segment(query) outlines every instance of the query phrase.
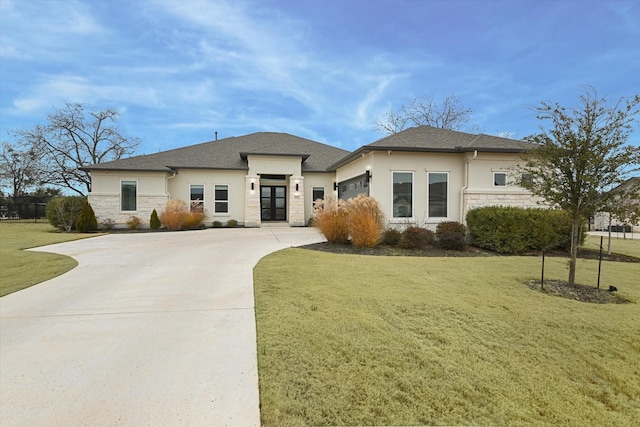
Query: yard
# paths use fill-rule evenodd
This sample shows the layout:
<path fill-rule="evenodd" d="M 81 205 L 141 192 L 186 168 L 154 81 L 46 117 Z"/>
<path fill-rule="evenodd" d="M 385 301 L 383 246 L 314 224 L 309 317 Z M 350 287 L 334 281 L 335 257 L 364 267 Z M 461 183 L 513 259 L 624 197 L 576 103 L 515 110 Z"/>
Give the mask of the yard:
<path fill-rule="evenodd" d="M 523 281 L 540 277 L 540 257 L 419 258 L 333 254 L 300 249 L 287 249 L 264 258 L 255 269 L 255 286 L 261 409 L 263 425 L 598 425 L 620 426 L 637 425 L 640 411 L 640 263 L 603 262 L 601 286 L 617 285 L 619 295 L 635 303 L 623 304 L 590 304 L 547 295 L 522 285 Z M 578 283 L 595 286 L 597 275 L 597 260 L 578 260 Z M 567 280 L 566 258 L 547 258 L 546 278 Z M 640 241 L 614 240 L 614 251 L 640 255 Z M 586 244 L 598 246 L 600 238 L 590 238 Z"/>
<path fill-rule="evenodd" d="M 57 276 L 75 267 L 78 263 L 71 258 L 58 254 L 23 251 L 25 249 L 87 237 L 92 235 L 75 233 L 60 233 L 47 223 L 18 222 L 16 223 L 0 223 L 0 297 L 9 294 Z"/>

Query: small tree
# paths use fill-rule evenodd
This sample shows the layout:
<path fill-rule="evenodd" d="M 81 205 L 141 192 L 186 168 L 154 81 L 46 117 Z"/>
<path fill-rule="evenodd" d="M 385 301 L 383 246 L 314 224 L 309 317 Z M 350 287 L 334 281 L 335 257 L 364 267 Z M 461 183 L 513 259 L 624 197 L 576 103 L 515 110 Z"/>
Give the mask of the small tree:
<path fill-rule="evenodd" d="M 81 210 L 76 221 L 76 230 L 85 233 L 90 232 L 94 232 L 97 230 L 98 226 L 94 211 L 86 199 L 85 199 Z"/>
<path fill-rule="evenodd" d="M 594 88 L 586 88 L 580 98 L 580 107 L 566 108 L 556 103 L 544 102 L 536 109 L 538 119 L 551 122 L 548 128 L 541 127 L 541 133 L 526 138 L 535 145 L 524 158 L 525 163 L 521 168 L 522 176 L 528 178 L 520 180 L 519 184 L 552 205 L 568 212 L 572 221 L 571 245 L 568 282 L 575 284 L 577 250 L 583 221 L 607 203 L 606 191 L 623 182 L 628 175 L 638 170 L 640 159 L 640 149 L 626 144 L 632 129 L 632 123 L 639 111 L 640 97 L 622 98 L 612 106 L 608 105 L 607 98 L 599 98 Z"/>
<path fill-rule="evenodd" d="M 46 211 L 47 218 L 52 226 L 65 231 L 70 231 L 75 228 L 77 217 L 82 209 L 85 198 L 80 196 L 68 196 L 64 197 L 57 197 L 53 199 L 47 204 Z"/>
<path fill-rule="evenodd" d="M 158 230 L 161 226 L 161 222 L 157 213 L 156 209 L 153 209 L 153 210 L 150 217 L 150 228 L 154 230 Z"/>

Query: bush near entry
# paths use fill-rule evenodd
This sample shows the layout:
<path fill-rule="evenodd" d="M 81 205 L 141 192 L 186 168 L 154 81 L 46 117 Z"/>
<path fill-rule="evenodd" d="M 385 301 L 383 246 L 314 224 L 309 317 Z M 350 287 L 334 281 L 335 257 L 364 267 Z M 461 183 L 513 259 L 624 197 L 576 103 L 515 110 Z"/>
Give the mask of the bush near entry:
<path fill-rule="evenodd" d="M 435 234 L 437 245 L 444 249 L 455 250 L 463 250 L 466 245 L 466 239 L 467 229 L 465 225 L 455 221 L 447 221 L 439 223 L 437 226 Z"/>
<path fill-rule="evenodd" d="M 466 219 L 472 245 L 500 253 L 511 254 L 518 254 L 525 253 L 530 251 L 556 249 L 568 251 L 571 245 L 571 218 L 565 211 L 549 209 L 528 209 L 509 207 L 492 206 L 474 209 L 468 212 Z M 586 234 L 583 230 L 580 241 L 582 244 Z"/>

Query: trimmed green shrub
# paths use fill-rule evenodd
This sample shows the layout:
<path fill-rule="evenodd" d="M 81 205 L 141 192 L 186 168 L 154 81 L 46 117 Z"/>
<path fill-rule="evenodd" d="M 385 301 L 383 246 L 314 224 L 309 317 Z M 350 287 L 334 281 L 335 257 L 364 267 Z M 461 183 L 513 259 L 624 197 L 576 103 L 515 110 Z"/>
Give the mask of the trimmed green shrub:
<path fill-rule="evenodd" d="M 424 249 L 429 245 L 433 244 L 434 238 L 434 233 L 430 230 L 420 227 L 415 226 L 411 226 L 406 229 L 402 232 L 402 236 L 400 241 L 399 246 L 404 249 Z"/>
<path fill-rule="evenodd" d="M 437 245 L 443 249 L 454 250 L 463 250 L 466 245 L 466 239 L 467 229 L 465 225 L 455 221 L 446 221 L 440 223 L 437 225 L 435 234 Z"/>
<path fill-rule="evenodd" d="M 77 217 L 82 209 L 83 204 L 86 199 L 82 196 L 65 196 L 63 197 L 57 197 L 50 200 L 46 208 L 46 215 L 48 220 L 51 225 L 61 230 L 68 231 L 75 229 Z"/>
<path fill-rule="evenodd" d="M 85 199 L 81 210 L 76 220 L 76 230 L 84 233 L 93 232 L 97 231 L 98 226 L 96 217 L 94 212 L 87 199 Z"/>
<path fill-rule="evenodd" d="M 230 219 L 229 221 L 228 219 L 226 226 L 230 228 L 234 228 L 238 227 L 238 221 L 234 219 Z"/>
<path fill-rule="evenodd" d="M 398 230 L 394 228 L 387 228 L 383 233 L 382 237 L 382 241 L 385 245 L 390 246 L 398 246 L 402 237 L 402 233 Z"/>
<path fill-rule="evenodd" d="M 220 221 L 215 220 L 212 224 L 213 228 L 220 228 L 222 227 L 222 223 Z"/>
<path fill-rule="evenodd" d="M 471 244 L 478 247 L 505 254 L 519 254 L 531 251 L 556 249 L 569 251 L 571 243 L 571 221 L 569 215 L 562 210 L 544 209 L 527 209 L 508 207 L 491 206 L 470 210 L 467 215 L 467 225 L 470 232 Z M 582 232 L 580 243 L 584 241 L 586 232 Z"/>
<path fill-rule="evenodd" d="M 161 222 L 157 213 L 156 209 L 153 209 L 153 210 L 150 217 L 150 228 L 154 230 L 158 230 L 161 226 Z"/>

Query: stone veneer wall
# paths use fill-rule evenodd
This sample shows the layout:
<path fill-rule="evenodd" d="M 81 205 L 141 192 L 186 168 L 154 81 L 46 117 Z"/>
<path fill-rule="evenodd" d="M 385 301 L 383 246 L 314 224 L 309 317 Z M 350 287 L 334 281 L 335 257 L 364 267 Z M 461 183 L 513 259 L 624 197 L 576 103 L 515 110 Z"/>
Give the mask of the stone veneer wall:
<path fill-rule="evenodd" d="M 289 183 L 289 204 L 288 221 L 291 226 L 305 226 L 304 200 L 304 177 L 300 176 L 291 176 Z M 296 191 L 296 184 L 298 184 L 298 191 Z"/>
<path fill-rule="evenodd" d="M 244 227 L 260 227 L 261 221 L 260 196 L 260 176 L 246 176 L 245 191 L 245 210 Z M 252 181 L 254 184 L 254 190 L 251 190 Z"/>
<path fill-rule="evenodd" d="M 123 212 L 120 209 L 120 199 L 119 194 L 98 193 L 89 193 L 88 200 L 94 211 L 99 227 L 104 219 L 109 219 L 114 220 L 117 226 L 124 226 L 127 220 L 132 216 L 138 216 L 142 221 L 143 227 L 148 227 L 151 213 L 155 208 L 159 214 L 165 206 L 168 200 L 168 195 L 164 194 L 139 194 L 137 197 L 137 211 Z"/>
<path fill-rule="evenodd" d="M 546 208 L 549 206 L 543 203 L 542 197 L 535 196 L 528 192 L 521 191 L 515 192 L 465 192 L 464 197 L 464 218 L 466 218 L 466 213 L 471 209 L 489 206 L 503 206 L 523 208 Z"/>

